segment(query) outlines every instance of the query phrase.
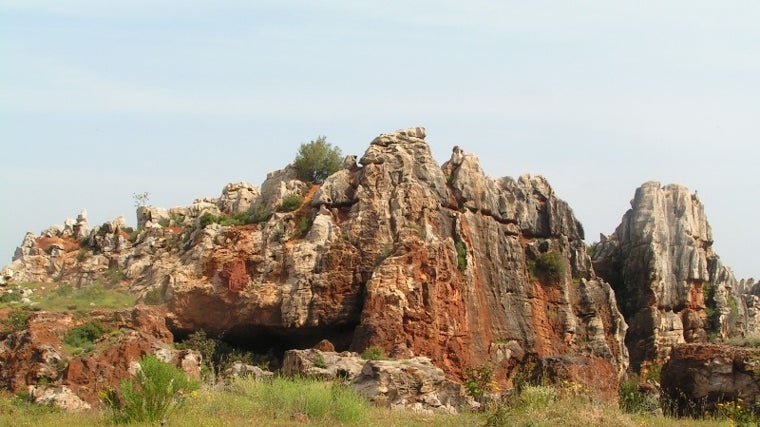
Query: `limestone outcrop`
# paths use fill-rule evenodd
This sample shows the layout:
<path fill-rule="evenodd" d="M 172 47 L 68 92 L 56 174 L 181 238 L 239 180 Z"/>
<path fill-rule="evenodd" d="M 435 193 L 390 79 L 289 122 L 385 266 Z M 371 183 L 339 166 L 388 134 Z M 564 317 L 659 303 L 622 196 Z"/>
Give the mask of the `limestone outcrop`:
<path fill-rule="evenodd" d="M 412 356 L 397 360 L 364 360 L 357 353 L 349 352 L 338 353 L 309 349 L 307 350 L 290 350 L 286 352 L 283 363 L 283 373 L 286 375 L 328 379 L 340 379 L 349 385 L 375 405 L 390 408 L 409 408 L 417 411 L 454 413 L 464 410 L 471 410 L 479 406 L 467 393 L 465 387 L 449 379 L 441 369 L 433 365 L 429 358 Z"/>
<path fill-rule="evenodd" d="M 37 403 L 51 403 L 68 410 L 85 410 L 100 404 L 98 393 L 108 388 L 117 388 L 122 379 L 128 377 L 141 356 L 150 354 L 179 367 L 197 379 L 200 375 L 200 354 L 190 350 L 176 350 L 171 346 L 172 336 L 164 324 L 164 313 L 161 309 L 142 306 L 138 306 L 131 311 L 111 313 L 93 313 L 92 318 L 85 320 L 68 313 L 40 312 L 33 314 L 16 330 L 4 331 L 0 340 L 0 387 L 13 391 L 28 391 Z M 72 353 L 63 344 L 67 332 L 87 322 L 99 321 L 113 332 L 95 341 L 91 351 L 81 354 Z"/>
<path fill-rule="evenodd" d="M 736 402 L 741 398 L 747 407 L 751 407 L 760 397 L 760 349 L 752 347 L 739 347 L 724 345 L 700 343 L 674 345 L 668 362 L 663 366 L 661 374 L 663 391 L 680 415 L 702 416 L 706 413 L 716 413 L 716 405 L 722 402 Z"/>
<path fill-rule="evenodd" d="M 360 158 L 348 157 L 344 169 L 327 178 L 321 186 L 298 181 L 291 166 L 269 174 L 260 191 L 245 183 L 228 185 L 219 199 L 198 200 L 190 207 L 165 210 L 150 207 L 138 208 L 138 229 L 130 230 L 121 220 L 102 225 L 80 241 L 63 242 L 55 251 L 44 250 L 40 238 L 29 234 L 22 245 L 23 255 L 5 270 L 9 280 L 62 281 L 87 284 L 118 273 L 132 292 L 164 302 L 167 310 L 167 323 L 172 332 L 186 334 L 200 329 L 253 349 L 282 351 L 293 348 L 308 348 L 327 338 L 338 351 L 361 351 L 372 346 L 391 352 L 396 347 L 429 359 L 452 379 L 463 380 L 465 368 L 486 365 L 497 367 L 497 379 L 505 386 L 527 364 L 562 355 L 614 373 L 612 383 L 628 368 L 628 353 L 623 341 L 627 327 L 610 286 L 595 274 L 583 240 L 585 233 L 569 207 L 540 176 L 492 179 L 483 173 L 477 157 L 456 146 L 449 161 L 440 167 L 433 159 L 424 128 L 417 127 L 379 135 Z"/>
<path fill-rule="evenodd" d="M 645 362 L 663 363 L 674 345 L 686 342 L 705 342 L 709 335 L 720 338 L 743 334 L 756 330 L 755 321 L 749 322 L 747 300 L 743 297 L 742 288 L 729 268 L 724 267 L 712 248 L 713 238 L 701 201 L 685 187 L 671 184 L 663 187 L 657 182 L 647 182 L 637 190 L 629 211 L 625 213 L 619 227 L 608 237 L 603 236 L 594 249 L 593 261 L 596 272 L 612 285 L 629 327 L 626 341 L 630 354 L 632 367 L 638 369 Z"/>

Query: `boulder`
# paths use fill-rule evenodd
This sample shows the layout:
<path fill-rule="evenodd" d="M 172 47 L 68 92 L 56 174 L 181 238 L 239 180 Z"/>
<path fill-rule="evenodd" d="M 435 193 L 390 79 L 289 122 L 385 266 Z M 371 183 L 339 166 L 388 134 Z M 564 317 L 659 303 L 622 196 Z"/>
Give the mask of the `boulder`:
<path fill-rule="evenodd" d="M 689 343 L 676 345 L 672 349 L 668 362 L 662 367 L 661 376 L 662 392 L 680 415 L 686 415 L 702 417 L 706 413 L 715 413 L 718 404 L 724 402 L 736 402 L 739 398 L 751 406 L 760 399 L 760 348 L 739 347 L 719 344 Z"/>
<path fill-rule="evenodd" d="M 285 375 L 327 379 L 341 379 L 352 380 L 358 376 L 365 362 L 358 354 L 350 352 L 343 352 L 339 353 L 328 351 L 322 351 L 315 349 L 309 349 L 305 350 L 289 350 L 285 352 L 282 365 L 282 371 Z"/>
<path fill-rule="evenodd" d="M 53 405 L 68 412 L 80 412 L 92 409 L 91 405 L 80 398 L 75 394 L 66 386 L 29 386 L 29 393 L 35 403 L 42 405 Z"/>
<path fill-rule="evenodd" d="M 260 380 L 273 377 L 275 373 L 261 369 L 257 366 L 246 364 L 236 360 L 224 373 L 226 377 L 240 378 L 247 377 L 251 377 L 257 380 Z"/>
<path fill-rule="evenodd" d="M 367 361 L 362 368 L 359 376 L 354 379 L 353 386 L 359 394 L 363 396 L 376 405 L 381 407 L 409 409 L 420 412 L 431 412 L 454 413 L 464 410 L 471 410 L 479 405 L 467 394 L 465 389 L 461 384 L 447 379 L 443 371 L 433 365 L 430 359 L 423 357 L 416 357 L 399 361 L 391 360 L 383 360 Z"/>

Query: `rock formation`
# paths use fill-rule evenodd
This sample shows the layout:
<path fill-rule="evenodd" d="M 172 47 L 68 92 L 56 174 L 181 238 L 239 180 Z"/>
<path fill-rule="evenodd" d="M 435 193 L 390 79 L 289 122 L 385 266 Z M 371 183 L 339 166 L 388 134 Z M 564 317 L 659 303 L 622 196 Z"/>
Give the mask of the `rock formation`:
<path fill-rule="evenodd" d="M 724 267 L 712 248 L 713 238 L 701 201 L 681 185 L 660 186 L 659 182 L 648 182 L 637 189 L 629 211 L 623 216 L 622 223 L 610 237 L 603 236 L 594 249 L 593 262 L 597 273 L 612 285 L 629 327 L 626 341 L 630 354 L 632 367 L 637 370 L 645 362 L 663 363 L 674 345 L 686 342 L 705 342 L 710 334 L 720 338 L 743 334 L 756 328 L 754 321 L 748 323 L 748 309 L 739 285 L 730 269 Z"/>
<path fill-rule="evenodd" d="M 464 410 L 472 410 L 480 405 L 468 395 L 464 386 L 447 378 L 442 370 L 432 364 L 430 358 L 413 356 L 397 360 L 364 360 L 357 353 L 347 352 L 338 353 L 310 349 L 306 350 L 290 350 L 285 353 L 282 372 L 286 375 L 328 379 L 340 379 L 349 385 L 375 405 L 389 408 L 404 407 L 417 411 L 455 413 Z"/>
<path fill-rule="evenodd" d="M 712 344 L 691 343 L 675 345 L 668 361 L 662 368 L 662 389 L 680 415 L 702 416 L 706 413 L 716 413 L 716 404 L 723 402 L 735 402 L 739 399 L 745 400 L 747 408 L 752 408 L 754 403 L 760 398 L 760 349 L 751 347 L 740 347 Z"/>
<path fill-rule="evenodd" d="M 115 313 L 93 312 L 89 321 L 98 321 L 109 326 L 113 333 L 97 341 L 92 353 L 78 355 L 70 353 L 63 344 L 66 333 L 74 327 L 81 325 L 86 321 L 69 313 L 39 312 L 31 315 L 23 327 L 16 331 L 4 331 L 0 340 L 0 387 L 14 391 L 28 391 L 37 403 L 52 403 L 70 410 L 83 410 L 99 403 L 99 391 L 118 387 L 120 380 L 128 377 L 141 356 L 152 354 L 165 361 L 176 365 L 197 379 L 200 374 L 200 356 L 197 352 L 188 350 L 177 351 L 171 347 L 172 335 L 165 327 L 163 310 L 144 306 L 137 306 L 133 310 Z"/>
<path fill-rule="evenodd" d="M 184 334 L 201 329 L 251 349 L 283 351 L 292 348 L 308 348 L 326 338 L 340 351 L 381 347 L 387 352 L 399 347 L 429 359 L 454 379 L 462 380 L 465 368 L 487 365 L 497 366 L 498 380 L 505 384 L 526 365 L 559 356 L 586 365 L 579 373 L 599 368 L 614 373 L 611 383 L 627 369 L 628 355 L 623 340 L 627 329 L 611 287 L 595 275 L 585 247 L 583 229 L 568 206 L 541 176 L 493 179 L 482 173 L 477 157 L 456 146 L 449 161 L 441 167 L 433 159 L 422 128 L 412 128 L 377 136 L 357 163 L 353 158 L 320 186 L 299 181 L 290 167 L 269 174 L 260 191 L 246 183 L 228 185 L 219 199 L 198 200 L 190 207 L 165 210 L 149 207 L 138 208 L 138 230 L 131 230 L 118 220 L 93 229 L 86 239 L 69 241 L 64 235 L 53 233 L 54 244 L 33 235 L 25 237 L 20 254 L 2 275 L 10 280 L 65 281 L 86 285 L 118 271 L 133 292 L 166 302 L 167 323 L 172 332 Z M 294 199 L 304 203 L 291 210 Z"/>

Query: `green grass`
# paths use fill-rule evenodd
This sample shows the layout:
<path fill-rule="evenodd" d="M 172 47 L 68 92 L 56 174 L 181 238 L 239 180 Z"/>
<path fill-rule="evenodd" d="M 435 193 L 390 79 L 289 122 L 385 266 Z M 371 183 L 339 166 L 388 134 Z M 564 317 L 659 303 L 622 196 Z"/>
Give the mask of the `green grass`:
<path fill-rule="evenodd" d="M 125 291 L 118 289 L 106 289 L 102 284 L 96 284 L 81 288 L 75 289 L 70 285 L 60 284 L 57 289 L 47 292 L 40 296 L 38 292 L 33 295 L 32 300 L 38 303 L 34 306 L 46 311 L 53 311 L 58 312 L 76 310 L 109 309 L 115 309 L 128 308 L 134 306 L 136 298 Z"/>
<path fill-rule="evenodd" d="M 423 414 L 405 410 L 391 410 L 374 407 L 362 400 L 350 389 L 344 386 L 310 379 L 290 379 L 277 377 L 269 381 L 257 381 L 249 378 L 236 380 L 228 386 L 210 387 L 186 394 L 186 402 L 182 409 L 169 415 L 167 425 L 178 427 L 185 426 L 248 426 L 252 425 L 281 426 L 305 425 L 322 427 L 339 426 L 415 427 L 432 426 L 448 427 L 501 426 L 599 426 L 636 427 L 650 426 L 711 427 L 732 425 L 730 420 L 709 420 L 675 419 L 662 416 L 623 413 L 614 405 L 593 402 L 585 396 L 562 398 L 560 393 L 547 387 L 526 387 L 527 391 L 500 406 L 498 411 L 496 406 L 483 413 L 467 413 L 455 415 Z M 33 406 L 20 397 L 0 392 L 0 425 L 39 427 L 97 426 L 110 424 L 107 411 L 75 414 L 53 411 L 49 408 Z M 299 413 L 309 417 L 308 424 L 294 419 Z M 136 422 L 132 426 L 156 426 L 155 422 Z"/>

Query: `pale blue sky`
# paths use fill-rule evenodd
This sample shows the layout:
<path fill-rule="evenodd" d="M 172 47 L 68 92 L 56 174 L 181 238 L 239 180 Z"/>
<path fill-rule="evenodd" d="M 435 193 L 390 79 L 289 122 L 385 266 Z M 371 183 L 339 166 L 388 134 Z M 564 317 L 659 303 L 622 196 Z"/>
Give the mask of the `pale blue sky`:
<path fill-rule="evenodd" d="M 479 156 L 487 175 L 516 177 L 525 172 L 546 176 L 560 197 L 568 201 L 584 225 L 589 243 L 615 230 L 637 187 L 647 180 L 679 183 L 699 192 L 714 232 L 716 250 L 739 277 L 760 276 L 752 242 L 760 241 L 760 230 L 753 222 L 760 205 L 757 195 L 760 122 L 760 7 L 759 1 L 577 2 L 541 1 L 202 1 L 0 0 L 0 131 L 5 165 L 0 169 L 0 264 L 8 263 L 26 231 L 38 232 L 87 208 L 93 225 L 123 215 L 134 226 L 133 193 L 147 191 L 152 204 L 166 207 L 190 204 L 195 197 L 217 197 L 227 182 L 246 180 L 260 186 L 267 172 L 290 163 L 300 144 L 323 134 L 346 153 L 361 155 L 376 134 L 410 126 L 425 125 L 434 156 L 442 164 L 455 144 Z"/>

